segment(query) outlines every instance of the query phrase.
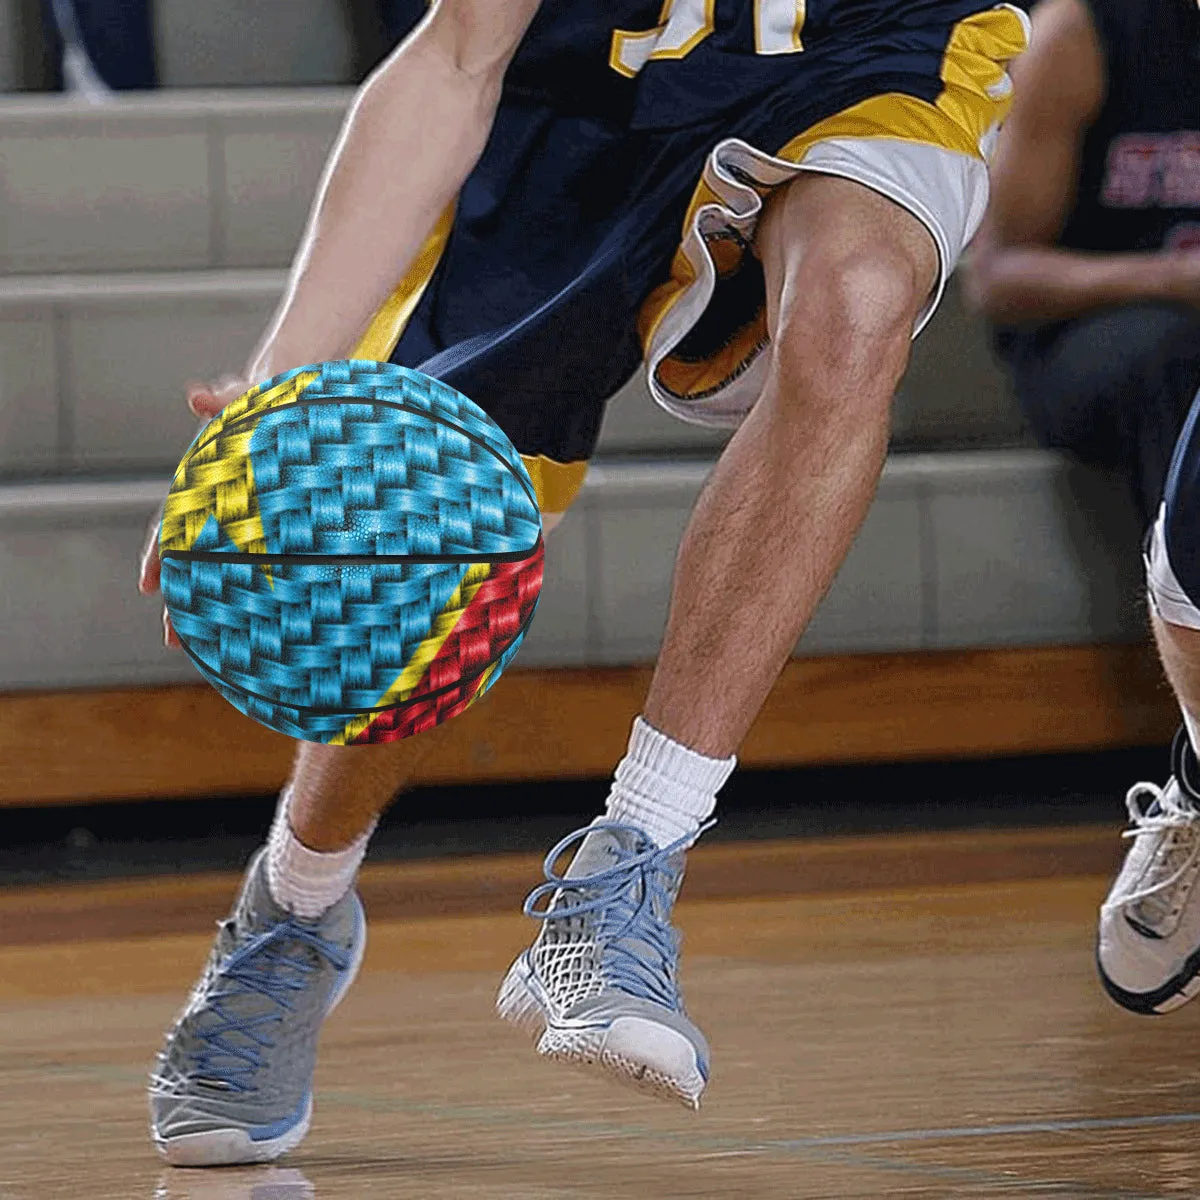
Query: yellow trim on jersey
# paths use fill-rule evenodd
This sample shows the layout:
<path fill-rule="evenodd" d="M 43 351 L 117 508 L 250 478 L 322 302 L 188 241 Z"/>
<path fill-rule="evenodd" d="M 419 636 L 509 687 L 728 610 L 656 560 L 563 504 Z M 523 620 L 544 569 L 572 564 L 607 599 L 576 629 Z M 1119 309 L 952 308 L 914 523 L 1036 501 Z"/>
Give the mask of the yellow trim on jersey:
<path fill-rule="evenodd" d="M 732 334 L 727 344 L 704 360 L 690 361 L 668 356 L 659 363 L 655 376 L 657 382 L 671 395 L 695 399 L 712 394 L 719 390 L 735 377 L 756 351 L 761 350 L 769 340 L 766 323 L 766 311 L 764 306 L 749 324 Z"/>
<path fill-rule="evenodd" d="M 663 49 L 656 48 L 649 56 L 651 60 L 678 60 L 684 58 L 703 41 L 715 31 L 715 8 L 716 0 L 705 0 L 704 24 L 678 47 Z M 670 24 L 671 9 L 676 0 L 668 0 L 664 7 L 666 15 L 666 27 Z"/>
<path fill-rule="evenodd" d="M 872 97 L 811 127 L 778 151 L 776 157 L 799 163 L 810 148 L 821 141 L 839 138 L 891 139 L 930 144 L 985 160 L 987 135 L 1003 120 L 1011 106 L 1012 86 L 1005 69 L 1008 62 L 1023 51 L 1027 41 L 1025 24 L 1017 10 L 1004 5 L 966 18 L 955 25 L 944 53 L 940 73 L 944 88 L 934 104 L 902 93 L 887 93 Z"/>
<path fill-rule="evenodd" d="M 679 249 L 674 256 L 671 266 L 671 278 L 653 290 L 640 307 L 638 318 L 638 333 L 644 348 L 648 348 L 659 325 L 681 293 L 696 280 L 696 271 L 687 256 Z M 690 227 L 698 211 L 704 204 L 721 204 L 720 199 L 703 178 L 697 184 L 684 219 L 682 228 L 686 232 Z"/>
<path fill-rule="evenodd" d="M 614 30 L 610 46 L 609 67 L 626 78 L 635 78 L 641 68 L 650 57 L 649 53 L 632 55 L 637 66 L 631 65 L 624 60 L 628 46 L 655 41 L 666 27 L 661 25 L 649 30 L 640 32 Z"/>
<path fill-rule="evenodd" d="M 353 358 L 371 361 L 385 362 L 389 360 L 435 271 L 447 244 L 454 219 L 455 206 L 452 202 L 442 213 L 405 276 L 375 316 L 353 352 Z"/>
<path fill-rule="evenodd" d="M 451 204 L 443 212 L 404 278 L 375 317 L 353 353 L 353 358 L 383 362 L 389 360 L 434 273 L 448 242 L 455 215 L 455 205 Z M 533 483 L 539 507 L 545 513 L 565 513 L 582 486 L 588 467 L 587 461 L 561 463 L 542 455 L 521 455 Z"/>
<path fill-rule="evenodd" d="M 430 633 L 417 647 L 401 673 L 377 703 L 381 709 L 405 702 L 423 678 L 430 664 L 437 656 L 476 594 L 491 572 L 492 563 L 478 563 L 467 568 L 459 584 L 434 622 Z M 334 745 L 345 745 L 361 734 L 378 714 L 372 713 L 353 717 L 340 732 L 332 737 L 327 744 Z"/>
<path fill-rule="evenodd" d="M 521 458 L 534 486 L 539 508 L 545 514 L 563 513 L 570 507 L 584 483 L 589 463 L 585 460 L 562 463 L 542 455 L 529 455 L 521 454 Z"/>

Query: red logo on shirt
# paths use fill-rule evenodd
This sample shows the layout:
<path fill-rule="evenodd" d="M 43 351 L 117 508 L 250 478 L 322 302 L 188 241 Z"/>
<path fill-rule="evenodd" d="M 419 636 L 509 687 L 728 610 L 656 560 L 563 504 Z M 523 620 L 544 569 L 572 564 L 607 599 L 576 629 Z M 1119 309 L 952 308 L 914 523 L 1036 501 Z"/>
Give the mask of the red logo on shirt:
<path fill-rule="evenodd" d="M 1112 208 L 1175 208 L 1200 207 L 1200 131 L 1182 131 L 1170 134 L 1126 134 L 1113 139 L 1108 148 L 1105 176 L 1101 191 L 1101 203 Z"/>

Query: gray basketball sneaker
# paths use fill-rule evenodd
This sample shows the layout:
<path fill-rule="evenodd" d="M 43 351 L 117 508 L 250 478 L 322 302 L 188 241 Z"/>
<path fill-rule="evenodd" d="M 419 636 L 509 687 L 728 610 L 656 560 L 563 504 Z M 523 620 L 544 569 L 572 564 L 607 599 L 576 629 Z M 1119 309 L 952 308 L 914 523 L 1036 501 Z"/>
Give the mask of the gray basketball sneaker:
<path fill-rule="evenodd" d="M 302 921 L 276 905 L 267 889 L 265 852 L 250 862 L 241 893 L 230 916 L 221 924 L 211 956 L 186 1005 L 167 1035 L 149 1082 L 151 1131 L 158 1149 L 173 1166 L 211 1166 L 272 1161 L 298 1145 L 307 1132 L 312 1117 L 312 1083 L 320 1026 L 347 990 L 359 968 L 365 947 L 365 920 L 361 903 L 352 889 L 317 921 Z"/>
<path fill-rule="evenodd" d="M 1172 751 L 1173 774 L 1164 789 L 1149 783 L 1135 784 L 1126 800 L 1132 827 L 1124 835 L 1134 842 L 1101 910 L 1097 950 L 1098 967 L 1103 986 L 1113 1000 L 1133 1013 L 1161 1014 L 1180 1006 L 1200 992 L 1200 783 L 1200 773 L 1184 729 L 1179 730 Z"/>
<path fill-rule="evenodd" d="M 570 835 L 552 849 L 545 862 L 546 883 L 536 887 L 525 902 L 525 913 L 545 922 L 534 944 L 515 961 L 502 985 L 496 1004 L 500 1017 L 540 1034 L 538 1053 L 554 1059 L 601 1068 L 618 1080 L 696 1108 L 709 1075 L 709 1049 L 703 1036 L 686 1015 L 677 979 L 680 936 L 669 920 L 682 880 L 687 838 L 661 850 L 637 828 L 603 820 Z M 554 873 L 555 861 L 578 840 L 581 844 L 565 876 Z M 534 907 L 546 896 L 551 897 L 545 911 Z"/>

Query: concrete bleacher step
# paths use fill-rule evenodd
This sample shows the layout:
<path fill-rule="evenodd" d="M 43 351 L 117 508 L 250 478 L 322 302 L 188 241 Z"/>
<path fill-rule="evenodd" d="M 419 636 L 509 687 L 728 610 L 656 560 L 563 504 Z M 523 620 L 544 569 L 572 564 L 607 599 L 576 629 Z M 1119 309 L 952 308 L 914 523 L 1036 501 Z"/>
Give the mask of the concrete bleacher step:
<path fill-rule="evenodd" d="M 284 85 L 294 86 L 344 84 L 353 76 L 355 53 L 350 30 L 350 4 L 343 0 L 171 0 L 154 0 L 156 56 L 160 80 L 165 87 L 202 88 Z"/>
<path fill-rule="evenodd" d="M 290 261 L 328 154 L 353 92 L 343 87 L 262 91 L 128 93 L 106 105 L 90 106 L 55 97 L 11 97 L 0 100 L 0 155 L 4 186 L 0 190 L 0 273 L 91 272 L 282 266 Z"/>
<path fill-rule="evenodd" d="M 279 269 L 11 277 L 0 282 L 0 474 L 31 476 L 69 471 L 170 471 L 195 430 L 182 401 L 183 386 L 188 379 L 212 379 L 243 368 L 282 292 L 285 276 Z M 894 444 L 914 448 L 1009 445 L 1021 440 L 1021 419 L 1002 379 L 989 362 L 981 336 L 953 297 L 932 327 L 917 343 L 912 368 L 899 394 L 894 413 Z M 609 404 L 599 454 L 714 453 L 725 435 L 676 422 L 651 402 L 639 376 Z"/>
<path fill-rule="evenodd" d="M 1046 452 L 1021 450 L 892 456 L 863 531 L 799 650 L 807 654 L 1113 641 L 1140 637 L 1144 631 L 1135 527 L 1119 484 L 1075 469 Z M 161 648 L 157 604 L 134 593 L 134 570 L 147 523 L 166 490 L 166 479 L 142 479 L 0 484 L 0 628 L 22 632 L 0 640 L 0 690 L 157 683 L 196 677 L 181 655 Z M 526 666 L 612 665 L 653 659 L 664 627 L 676 547 L 692 505 L 711 464 L 694 462 L 609 462 L 594 467 L 579 503 L 549 542 L 545 594 L 519 663 Z"/>
<path fill-rule="evenodd" d="M 351 30 L 351 4 L 342 0 L 159 0 L 151 0 L 158 80 L 164 88 L 193 88 L 286 86 L 295 87 L 348 83 L 354 76 L 357 56 Z M 41 85 L 40 72 L 32 66 L 42 47 L 42 6 L 35 0 L 0 0 L 0 90 Z"/>

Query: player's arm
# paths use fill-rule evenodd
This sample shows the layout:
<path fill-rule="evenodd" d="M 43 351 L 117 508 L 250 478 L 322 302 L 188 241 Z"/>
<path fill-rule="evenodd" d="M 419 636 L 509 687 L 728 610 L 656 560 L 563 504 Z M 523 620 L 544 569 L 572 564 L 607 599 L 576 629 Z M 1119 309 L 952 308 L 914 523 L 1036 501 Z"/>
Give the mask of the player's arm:
<path fill-rule="evenodd" d="M 441 213 L 454 198 L 483 151 L 498 105 L 504 73 L 542 0 L 437 0 L 427 17 L 359 89 L 325 169 L 284 298 L 242 376 L 188 388 L 188 404 L 199 417 L 212 417 L 250 385 L 297 366 L 347 356 L 416 256 Z M 139 587 L 145 594 L 158 590 L 157 520 L 149 530 L 141 562 Z"/>
<path fill-rule="evenodd" d="M 1013 65 L 1014 104 L 1000 138 L 992 170 L 990 207 L 967 261 L 968 292 L 976 305 L 997 322 L 1013 322 L 1064 319 L 1095 308 L 1144 299 L 1200 302 L 1200 256 L 1171 253 L 1086 254 L 1054 246 L 1075 201 L 1084 138 L 1104 102 L 1106 69 L 1103 51 L 1085 0 L 1046 0 L 1034 10 L 1030 50 Z"/>
<path fill-rule="evenodd" d="M 254 382 L 300 365 L 346 356 L 409 266 L 444 208 L 452 201 L 483 151 L 498 105 L 504 73 L 541 0 L 438 0 L 426 18 L 359 90 L 328 163 L 291 276 L 288 290 L 246 373 Z"/>

